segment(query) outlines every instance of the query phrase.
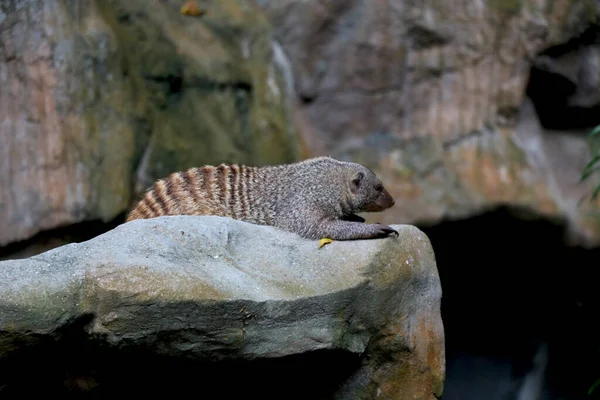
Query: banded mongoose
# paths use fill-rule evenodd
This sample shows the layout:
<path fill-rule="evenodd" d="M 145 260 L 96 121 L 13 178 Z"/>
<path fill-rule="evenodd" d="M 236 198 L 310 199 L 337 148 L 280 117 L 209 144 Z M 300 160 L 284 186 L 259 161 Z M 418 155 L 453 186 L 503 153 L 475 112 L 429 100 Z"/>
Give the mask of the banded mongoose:
<path fill-rule="evenodd" d="M 317 157 L 295 163 L 257 167 L 234 164 L 230 165 L 204 166 L 174 173 L 156 182 L 145 194 L 143 198 L 129 214 L 127 221 L 170 215 L 209 215 L 224 216 L 256 224 L 273 226 L 296 233 L 307 239 L 329 238 L 335 240 L 369 239 L 385 237 L 391 233 L 399 234 L 388 225 L 364 223 L 365 219 L 354 214 L 362 212 L 378 212 L 394 206 L 395 202 L 381 182 L 371 170 L 357 163 L 339 161 L 329 157 Z"/>

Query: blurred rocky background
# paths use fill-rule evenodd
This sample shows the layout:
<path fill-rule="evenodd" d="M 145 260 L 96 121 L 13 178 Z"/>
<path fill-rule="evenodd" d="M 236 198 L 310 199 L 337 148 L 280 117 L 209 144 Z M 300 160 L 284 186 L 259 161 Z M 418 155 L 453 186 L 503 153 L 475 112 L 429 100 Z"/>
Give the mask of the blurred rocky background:
<path fill-rule="evenodd" d="M 192 166 L 222 162 L 272 164 L 325 155 L 363 163 L 378 173 L 396 200 L 396 207 L 368 219 L 389 223 L 417 224 L 431 238 L 442 280 L 447 372 L 443 399 L 588 399 L 588 390 L 600 376 L 600 333 L 596 327 L 600 308 L 597 286 L 600 278 L 600 201 L 590 199 L 598 177 L 580 182 L 580 173 L 592 157 L 588 132 L 600 123 L 600 2 L 596 0 L 369 0 L 208 0 L 186 3 L 180 0 L 0 0 L 0 258 L 22 258 L 69 242 L 87 240 L 123 222 L 125 213 L 155 179 Z"/>

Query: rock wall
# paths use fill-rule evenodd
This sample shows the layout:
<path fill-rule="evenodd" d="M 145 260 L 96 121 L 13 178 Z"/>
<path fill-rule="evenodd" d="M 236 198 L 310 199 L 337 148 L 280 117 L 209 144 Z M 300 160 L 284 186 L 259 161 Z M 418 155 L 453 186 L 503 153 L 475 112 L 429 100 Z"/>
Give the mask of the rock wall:
<path fill-rule="evenodd" d="M 181 15 L 181 1 L 118 1 L 14 0 L 0 3 L 0 108 L 0 227 L 0 246 L 33 236 L 37 232 L 86 220 L 110 220 L 127 210 L 132 200 L 154 180 L 176 170 L 204 163 L 231 161 L 254 163 L 278 163 L 297 159 L 298 141 L 291 111 L 287 66 L 273 38 L 271 28 L 263 14 L 243 1 L 227 0 L 212 4 L 206 14 L 198 17 Z"/>
<path fill-rule="evenodd" d="M 303 134 L 312 154 L 326 154 L 365 163 L 377 171 L 398 201 L 398 206 L 386 213 L 384 220 L 426 224 L 474 215 L 501 205 L 507 205 L 563 222 L 569 226 L 572 240 L 585 245 L 600 244 L 600 204 L 585 198 L 595 182 L 578 183 L 580 171 L 591 157 L 584 135 L 587 129 L 599 123 L 600 68 L 595 55 L 598 51 L 597 1 L 434 1 L 422 2 L 385 0 L 368 2 L 354 1 L 307 2 L 299 0 L 259 1 L 275 27 L 277 37 L 290 58 L 293 67 Z M 535 70 L 545 68 L 569 83 L 569 91 L 545 78 L 534 87 L 529 86 L 532 66 Z M 565 104 L 578 105 L 587 117 L 541 102 L 550 94 Z M 556 115 L 563 125 L 540 125 L 538 114 Z M 528 91 L 535 103 L 534 112 L 527 98 Z"/>
<path fill-rule="evenodd" d="M 206 163 L 233 162 L 260 164 L 284 162 L 322 154 L 361 162 L 377 171 L 397 200 L 397 206 L 378 217 L 384 223 L 434 224 L 445 219 L 460 219 L 505 205 L 567 224 L 572 242 L 588 246 L 600 244 L 600 204 L 587 198 L 598 179 L 579 184 L 579 173 L 591 156 L 584 133 L 600 121 L 597 4 L 593 0 L 479 1 L 464 0 L 456 2 L 369 1 L 231 0 L 212 3 L 197 2 L 203 13 L 198 16 L 181 15 L 182 1 L 66 1 L 16 0 L 0 4 L 0 85 L 5 89 L 0 94 L 0 224 L 0 246 L 30 237 L 37 232 L 88 220 L 108 221 L 123 213 L 152 181 L 175 170 Z"/>

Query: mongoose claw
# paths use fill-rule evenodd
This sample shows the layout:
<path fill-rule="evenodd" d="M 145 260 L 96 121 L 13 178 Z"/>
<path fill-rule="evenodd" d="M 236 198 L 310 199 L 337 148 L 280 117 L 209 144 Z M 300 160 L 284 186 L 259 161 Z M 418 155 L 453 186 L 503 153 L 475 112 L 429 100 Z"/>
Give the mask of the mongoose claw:
<path fill-rule="evenodd" d="M 380 224 L 376 224 L 376 225 L 378 229 L 378 237 L 387 237 L 389 234 L 394 233 L 398 238 L 399 234 L 395 229 L 394 229 L 386 225 Z"/>

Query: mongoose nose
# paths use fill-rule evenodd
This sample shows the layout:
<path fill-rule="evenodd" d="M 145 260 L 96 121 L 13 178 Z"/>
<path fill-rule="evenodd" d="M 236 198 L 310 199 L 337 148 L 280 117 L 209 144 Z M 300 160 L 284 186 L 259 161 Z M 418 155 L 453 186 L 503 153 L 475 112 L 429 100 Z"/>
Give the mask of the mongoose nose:
<path fill-rule="evenodd" d="M 392 197 L 391 202 L 391 206 L 394 206 L 395 202 L 395 201 Z"/>

